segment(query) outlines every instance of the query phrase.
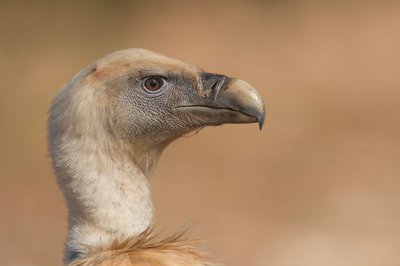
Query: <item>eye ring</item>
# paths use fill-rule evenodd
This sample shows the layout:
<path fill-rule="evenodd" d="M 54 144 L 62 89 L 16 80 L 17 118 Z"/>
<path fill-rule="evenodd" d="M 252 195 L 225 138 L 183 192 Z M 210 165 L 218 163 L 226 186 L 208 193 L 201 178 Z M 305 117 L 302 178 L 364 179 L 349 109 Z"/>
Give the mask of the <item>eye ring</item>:
<path fill-rule="evenodd" d="M 142 85 L 145 90 L 151 93 L 154 93 L 160 90 L 164 85 L 165 81 L 163 78 L 159 77 L 148 77 L 144 79 Z"/>

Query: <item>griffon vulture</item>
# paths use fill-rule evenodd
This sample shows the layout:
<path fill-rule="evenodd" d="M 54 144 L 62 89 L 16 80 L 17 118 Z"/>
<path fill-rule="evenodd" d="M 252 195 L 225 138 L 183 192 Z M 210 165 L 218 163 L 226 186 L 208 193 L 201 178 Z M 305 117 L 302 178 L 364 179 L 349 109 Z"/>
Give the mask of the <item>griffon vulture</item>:
<path fill-rule="evenodd" d="M 65 197 L 68 209 L 69 233 L 65 244 L 64 263 L 68 265 L 212 265 L 207 256 L 193 248 L 191 240 L 182 239 L 180 232 L 155 243 L 151 232 L 153 209 L 147 176 L 152 172 L 164 148 L 176 138 L 205 126 L 213 126 L 228 123 L 249 123 L 258 122 L 261 130 L 265 114 L 264 104 L 258 92 L 247 82 L 223 75 L 207 73 L 192 65 L 143 49 L 127 49 L 112 53 L 96 61 L 79 72 L 56 94 L 49 109 L 48 130 L 49 151 L 59 185 Z"/>

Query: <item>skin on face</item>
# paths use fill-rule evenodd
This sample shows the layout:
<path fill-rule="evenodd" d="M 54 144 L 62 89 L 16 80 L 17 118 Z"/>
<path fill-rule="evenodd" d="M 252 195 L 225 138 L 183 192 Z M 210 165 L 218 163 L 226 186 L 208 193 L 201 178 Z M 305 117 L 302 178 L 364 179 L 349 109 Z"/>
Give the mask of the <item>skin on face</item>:
<path fill-rule="evenodd" d="M 103 89 L 99 96 L 100 100 L 106 102 L 107 127 L 114 135 L 146 139 L 150 139 L 155 143 L 171 140 L 188 132 L 209 125 L 220 125 L 226 123 L 246 123 L 259 122 L 261 128 L 264 119 L 265 110 L 260 96 L 254 88 L 248 83 L 222 75 L 203 72 L 198 68 L 176 59 L 172 59 L 153 52 L 141 49 L 132 49 L 114 53 L 98 61 L 92 66 L 86 79 L 92 82 L 102 84 Z M 148 87 L 153 83 L 158 85 L 154 88 Z"/>

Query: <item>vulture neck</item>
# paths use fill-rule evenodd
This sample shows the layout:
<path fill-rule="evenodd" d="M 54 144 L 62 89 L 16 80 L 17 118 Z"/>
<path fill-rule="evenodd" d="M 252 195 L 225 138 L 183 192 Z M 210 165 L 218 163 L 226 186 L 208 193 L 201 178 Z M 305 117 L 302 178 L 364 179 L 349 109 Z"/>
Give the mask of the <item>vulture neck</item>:
<path fill-rule="evenodd" d="M 116 239 L 120 240 L 141 233 L 151 225 L 153 216 L 153 207 L 151 199 L 151 195 L 146 173 L 143 169 L 155 165 L 161 152 L 157 149 L 149 150 L 141 149 L 141 159 L 134 156 L 131 147 L 127 145 L 103 144 L 97 139 L 86 138 L 82 139 L 71 138 L 59 158 L 55 160 L 55 166 L 60 185 L 65 195 L 69 211 L 69 234 L 66 244 L 65 261 L 67 262 L 87 252 L 87 246 L 110 246 Z M 69 165 L 66 167 L 57 167 L 57 165 Z"/>

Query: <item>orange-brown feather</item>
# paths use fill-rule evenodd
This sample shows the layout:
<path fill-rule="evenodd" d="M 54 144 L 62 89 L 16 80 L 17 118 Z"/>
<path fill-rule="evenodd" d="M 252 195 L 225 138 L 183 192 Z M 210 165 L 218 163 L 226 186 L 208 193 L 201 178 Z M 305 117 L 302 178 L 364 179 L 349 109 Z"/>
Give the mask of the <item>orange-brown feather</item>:
<path fill-rule="evenodd" d="M 159 266 L 193 266 L 216 266 L 221 264 L 215 262 L 205 253 L 195 248 L 194 245 L 199 244 L 203 240 L 195 239 L 190 239 L 184 238 L 185 230 L 181 230 L 160 240 L 156 240 L 157 236 L 153 235 L 153 229 L 149 228 L 138 236 L 129 238 L 122 241 L 115 240 L 111 246 L 107 247 L 88 247 L 89 250 L 85 257 L 79 258 L 68 264 L 71 266 L 90 266 L 94 265 L 109 266 L 115 266 L 119 265 L 128 266 L 148 266 L 152 265 Z"/>

